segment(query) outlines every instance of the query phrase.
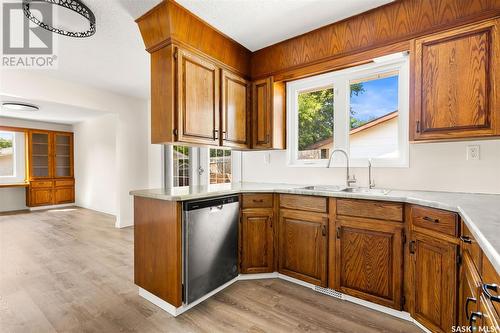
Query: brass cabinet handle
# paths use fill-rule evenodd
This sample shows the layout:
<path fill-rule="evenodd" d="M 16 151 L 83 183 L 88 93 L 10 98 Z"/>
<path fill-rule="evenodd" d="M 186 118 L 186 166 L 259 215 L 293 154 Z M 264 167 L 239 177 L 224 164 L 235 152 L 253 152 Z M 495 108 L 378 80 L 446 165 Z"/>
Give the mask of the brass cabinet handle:
<path fill-rule="evenodd" d="M 326 225 L 323 225 L 322 228 L 322 236 L 326 236 L 327 234 Z"/>
<path fill-rule="evenodd" d="M 263 199 L 253 199 L 253 202 L 256 203 L 263 203 Z"/>
<path fill-rule="evenodd" d="M 336 229 L 336 235 L 337 239 L 340 239 L 341 238 L 340 233 L 341 235 L 341 229 L 342 228 L 338 227 Z"/>
<path fill-rule="evenodd" d="M 490 290 L 495 291 L 493 292 L 498 292 L 498 286 L 495 284 L 483 284 L 482 286 L 482 290 L 484 294 L 487 298 L 493 302 L 500 302 L 500 298 L 499 296 L 491 295 L 489 291 Z"/>
<path fill-rule="evenodd" d="M 471 244 L 472 242 L 472 241 L 469 236 L 460 236 L 460 240 L 464 242 L 464 243 Z"/>
<path fill-rule="evenodd" d="M 465 311 L 466 319 L 469 320 L 470 320 L 469 312 L 468 310 L 469 302 L 473 302 L 476 303 L 476 298 L 472 297 L 467 297 L 465 304 Z"/>
<path fill-rule="evenodd" d="M 439 223 L 439 219 L 435 219 L 427 216 L 425 216 L 422 218 L 426 221 L 432 222 L 435 223 Z"/>

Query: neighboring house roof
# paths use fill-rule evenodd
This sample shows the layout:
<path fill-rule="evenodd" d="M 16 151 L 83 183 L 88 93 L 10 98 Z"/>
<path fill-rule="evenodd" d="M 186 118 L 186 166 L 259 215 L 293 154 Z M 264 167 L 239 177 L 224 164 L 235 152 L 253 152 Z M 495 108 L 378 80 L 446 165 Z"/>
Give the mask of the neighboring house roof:
<path fill-rule="evenodd" d="M 397 117 L 398 117 L 398 112 L 397 110 L 378 118 L 372 120 L 356 128 L 350 130 L 349 134 L 351 135 L 357 133 L 361 132 L 381 124 Z M 306 150 L 312 150 L 317 149 L 326 145 L 333 143 L 333 138 L 328 138 L 317 142 L 306 147 Z"/>

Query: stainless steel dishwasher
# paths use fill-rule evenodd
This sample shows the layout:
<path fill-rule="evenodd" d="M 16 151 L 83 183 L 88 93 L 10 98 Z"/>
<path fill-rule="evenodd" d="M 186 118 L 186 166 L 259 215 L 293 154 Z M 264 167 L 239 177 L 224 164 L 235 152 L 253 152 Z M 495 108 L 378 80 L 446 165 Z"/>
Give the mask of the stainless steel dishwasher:
<path fill-rule="evenodd" d="M 238 273 L 238 234 L 239 196 L 226 196 L 197 201 L 191 201 L 183 203 L 183 273 L 184 291 L 183 298 L 185 304 L 189 304 L 236 277 Z"/>

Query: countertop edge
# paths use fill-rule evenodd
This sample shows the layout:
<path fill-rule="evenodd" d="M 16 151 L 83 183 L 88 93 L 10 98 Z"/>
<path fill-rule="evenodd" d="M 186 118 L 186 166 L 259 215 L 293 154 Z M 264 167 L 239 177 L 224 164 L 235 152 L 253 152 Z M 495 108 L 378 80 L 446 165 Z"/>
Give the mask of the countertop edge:
<path fill-rule="evenodd" d="M 292 194 L 344 198 L 387 201 L 414 204 L 439 209 L 451 211 L 458 213 L 469 229 L 478 243 L 483 252 L 487 257 L 500 275 L 500 256 L 497 251 L 486 238 L 462 207 L 432 200 L 426 200 L 409 196 L 393 195 L 383 195 L 354 193 L 332 192 L 313 191 L 294 188 L 286 189 L 267 188 L 265 189 L 222 189 L 219 191 L 215 191 L 208 193 L 204 193 L 184 195 L 173 195 L 149 193 L 144 190 L 130 191 L 130 195 L 168 201 L 187 201 L 214 197 L 224 195 L 229 195 L 245 193 L 265 193 Z"/>

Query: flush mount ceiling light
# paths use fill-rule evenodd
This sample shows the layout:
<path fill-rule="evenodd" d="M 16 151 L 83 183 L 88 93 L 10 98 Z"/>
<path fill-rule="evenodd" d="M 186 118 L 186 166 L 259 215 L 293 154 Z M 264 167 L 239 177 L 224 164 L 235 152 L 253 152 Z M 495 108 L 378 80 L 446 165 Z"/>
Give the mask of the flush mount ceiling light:
<path fill-rule="evenodd" d="M 96 21 L 94 13 L 85 5 L 79 0 L 23 0 L 23 10 L 26 17 L 31 21 L 41 27 L 49 31 L 60 34 L 65 36 L 81 38 L 89 37 L 95 34 L 96 30 Z M 73 31 L 65 30 L 65 28 L 59 27 L 54 27 L 51 23 L 43 22 L 43 18 L 35 16 L 31 9 L 31 5 L 36 3 L 45 3 L 60 6 L 80 15 L 89 21 L 89 29 L 82 31 Z"/>
<path fill-rule="evenodd" d="M 7 109 L 11 111 L 38 111 L 39 107 L 35 105 L 25 103 L 13 102 L 6 102 L 2 103 L 2 108 Z"/>

